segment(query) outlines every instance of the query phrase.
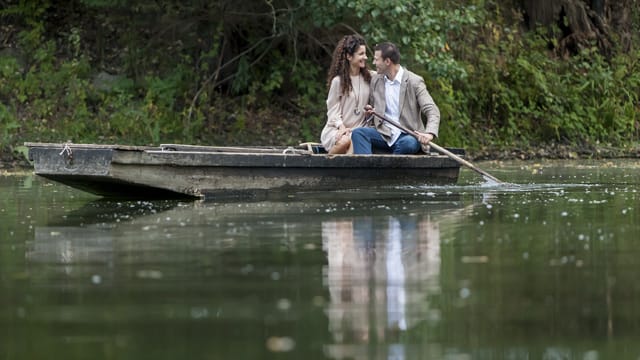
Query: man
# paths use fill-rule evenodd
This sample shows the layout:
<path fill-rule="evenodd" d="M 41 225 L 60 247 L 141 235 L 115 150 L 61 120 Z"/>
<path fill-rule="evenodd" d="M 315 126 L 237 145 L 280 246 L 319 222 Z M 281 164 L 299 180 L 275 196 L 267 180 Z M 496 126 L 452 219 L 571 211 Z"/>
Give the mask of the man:
<path fill-rule="evenodd" d="M 390 152 L 394 154 L 415 154 L 422 149 L 426 151 L 428 143 L 437 136 L 440 119 L 440 112 L 426 88 L 423 78 L 400 66 L 400 53 L 395 44 L 389 42 L 376 45 L 374 55 L 374 64 L 378 73 L 372 78 L 369 105 L 365 109 L 370 117 L 376 109 L 384 110 L 384 117 L 397 122 L 406 128 L 418 132 L 419 140 L 376 117 L 373 119 L 375 127 L 362 127 L 352 130 L 352 139 L 354 154 L 370 154 L 374 152 Z M 425 128 L 421 118 L 421 114 L 427 118 L 427 124 Z"/>

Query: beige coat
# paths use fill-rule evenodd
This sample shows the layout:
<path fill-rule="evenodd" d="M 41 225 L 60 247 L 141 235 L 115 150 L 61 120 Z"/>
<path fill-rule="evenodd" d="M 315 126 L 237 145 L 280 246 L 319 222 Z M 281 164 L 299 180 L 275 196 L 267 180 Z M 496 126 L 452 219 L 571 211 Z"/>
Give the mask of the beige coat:
<path fill-rule="evenodd" d="M 370 87 L 361 76 L 352 76 L 351 81 L 354 89 L 346 96 L 340 96 L 341 88 L 340 77 L 336 76 L 332 80 L 326 102 L 327 108 L 327 121 L 321 133 L 321 143 L 328 152 L 334 146 L 339 127 L 343 125 L 348 128 L 353 129 L 364 125 L 364 107 L 367 103 L 370 95 Z M 359 115 L 353 114 L 357 106 L 361 110 Z"/>
<path fill-rule="evenodd" d="M 403 78 L 401 79 L 400 98 L 400 114 L 399 123 L 409 129 L 416 131 L 431 133 L 437 138 L 440 120 L 440 113 L 438 108 L 428 91 L 422 77 L 405 69 Z M 378 114 L 383 115 L 386 107 L 385 94 L 385 79 L 383 74 L 378 74 L 372 77 L 369 104 L 373 106 L 375 110 Z M 391 136 L 390 130 L 387 126 L 383 125 L 383 121 L 376 117 L 374 119 L 375 127 L 385 140 L 389 140 Z M 427 122 L 425 127 L 421 115 L 425 116 Z"/>

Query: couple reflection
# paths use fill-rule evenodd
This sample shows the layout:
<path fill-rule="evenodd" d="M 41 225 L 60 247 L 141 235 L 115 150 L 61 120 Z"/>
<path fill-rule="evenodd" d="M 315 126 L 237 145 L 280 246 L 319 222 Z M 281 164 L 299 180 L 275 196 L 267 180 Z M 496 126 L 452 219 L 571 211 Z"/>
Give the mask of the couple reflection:
<path fill-rule="evenodd" d="M 333 358 L 372 358 L 370 344 L 386 344 L 384 353 L 375 353 L 374 358 L 405 359 L 405 348 L 398 340 L 401 334 L 421 322 L 437 320 L 438 311 L 430 306 L 429 295 L 439 293 L 440 254 L 440 233 L 437 222 L 431 220 L 430 216 L 403 216 L 364 217 L 327 221 L 322 223 L 323 248 L 328 258 L 325 280 L 330 294 L 330 303 L 326 308 L 334 344 L 327 346 L 328 355 Z"/>

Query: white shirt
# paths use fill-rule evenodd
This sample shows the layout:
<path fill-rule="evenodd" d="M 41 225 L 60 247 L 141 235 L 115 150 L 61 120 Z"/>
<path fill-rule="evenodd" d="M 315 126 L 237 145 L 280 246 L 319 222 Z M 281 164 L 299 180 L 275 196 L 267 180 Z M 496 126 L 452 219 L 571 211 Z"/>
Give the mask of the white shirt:
<path fill-rule="evenodd" d="M 401 81 L 405 71 L 401 65 L 393 81 L 391 80 L 385 75 L 385 100 L 386 104 L 385 113 L 385 117 L 394 121 L 399 122 L 400 112 L 400 95 Z M 396 127 L 385 122 L 384 125 L 390 128 L 392 136 L 386 143 L 391 147 L 397 140 L 402 132 L 401 130 Z"/>
<path fill-rule="evenodd" d="M 386 288 L 387 300 L 387 317 L 388 325 L 395 325 L 401 330 L 407 330 L 406 315 L 406 292 L 405 285 L 406 279 L 405 268 L 402 257 L 402 229 L 399 220 L 391 216 L 389 218 L 388 241 L 386 245 L 386 267 L 387 277 Z"/>

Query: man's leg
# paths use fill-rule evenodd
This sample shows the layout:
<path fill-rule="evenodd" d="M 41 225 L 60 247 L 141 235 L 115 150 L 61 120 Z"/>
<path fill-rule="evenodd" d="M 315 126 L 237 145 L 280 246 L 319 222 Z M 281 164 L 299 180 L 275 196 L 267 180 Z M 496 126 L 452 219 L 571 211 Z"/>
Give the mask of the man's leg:
<path fill-rule="evenodd" d="M 372 154 L 374 148 L 383 147 L 388 149 L 387 144 L 375 128 L 369 127 L 361 127 L 353 130 L 351 136 L 354 154 Z"/>
<path fill-rule="evenodd" d="M 419 141 L 414 137 L 403 132 L 398 139 L 392 146 L 393 154 L 414 154 L 421 150 L 421 145 Z"/>

